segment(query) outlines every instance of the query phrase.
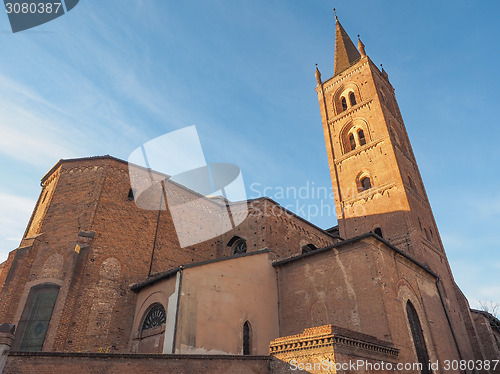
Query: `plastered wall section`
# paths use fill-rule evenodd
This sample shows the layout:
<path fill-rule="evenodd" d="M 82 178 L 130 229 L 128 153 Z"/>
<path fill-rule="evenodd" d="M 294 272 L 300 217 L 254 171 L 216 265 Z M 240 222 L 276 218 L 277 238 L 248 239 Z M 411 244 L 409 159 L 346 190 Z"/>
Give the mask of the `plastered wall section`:
<path fill-rule="evenodd" d="M 276 275 L 267 252 L 233 258 L 183 270 L 181 282 L 181 292 L 179 302 L 179 311 L 175 344 L 175 353 L 243 354 L 243 324 L 248 320 L 251 327 L 250 351 L 252 355 L 268 355 L 270 341 L 278 337 L 278 324 Z"/>
<path fill-rule="evenodd" d="M 133 353 L 172 353 L 171 349 L 167 351 L 167 344 L 165 344 L 165 335 L 169 336 L 173 336 L 175 328 L 175 319 L 177 299 L 176 286 L 177 275 L 175 272 L 171 277 L 147 287 L 138 293 L 135 314 L 130 343 L 130 351 Z M 142 326 L 147 313 L 150 307 L 156 303 L 161 304 L 164 308 L 167 315 L 167 323 L 163 326 L 143 331 Z"/>

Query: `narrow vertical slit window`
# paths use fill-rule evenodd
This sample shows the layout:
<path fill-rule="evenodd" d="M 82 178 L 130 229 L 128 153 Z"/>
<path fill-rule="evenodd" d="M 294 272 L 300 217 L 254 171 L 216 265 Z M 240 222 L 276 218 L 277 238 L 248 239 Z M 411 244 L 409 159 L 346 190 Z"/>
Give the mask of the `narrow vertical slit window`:
<path fill-rule="evenodd" d="M 243 326 L 243 355 L 250 355 L 251 351 L 251 329 L 249 321 L 246 321 Z"/>
<path fill-rule="evenodd" d="M 415 189 L 415 186 L 411 177 L 409 175 L 408 177 L 408 181 L 411 188 Z"/>
<path fill-rule="evenodd" d="M 429 357 L 425 342 L 422 328 L 419 320 L 418 315 L 414 307 L 409 300 L 406 305 L 406 310 L 411 332 L 414 345 L 417 356 L 418 361 L 421 365 L 421 374 L 432 374 L 428 366 L 429 361 Z"/>
<path fill-rule="evenodd" d="M 431 241 L 431 238 L 427 229 L 425 228 L 424 227 L 424 232 L 427 240 Z"/>

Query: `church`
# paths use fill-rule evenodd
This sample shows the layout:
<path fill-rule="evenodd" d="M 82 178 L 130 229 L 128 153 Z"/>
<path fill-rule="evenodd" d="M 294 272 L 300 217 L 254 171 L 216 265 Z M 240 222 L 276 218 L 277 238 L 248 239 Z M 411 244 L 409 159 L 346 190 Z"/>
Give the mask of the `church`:
<path fill-rule="evenodd" d="M 143 373 L 338 373 L 500 373 L 500 321 L 488 313 L 469 309 L 468 301 L 455 283 L 388 74 L 371 62 L 360 39 L 356 46 L 336 18 L 334 65 L 333 77 L 324 80 L 316 67 L 316 86 L 334 194 L 338 226 L 323 230 L 267 198 L 233 202 L 221 197 L 203 196 L 177 183 L 164 184 L 165 175 L 110 156 L 60 160 L 41 180 L 41 192 L 20 244 L 0 266 L 0 373 Z M 171 209 L 191 201 L 191 208 L 183 210 L 181 223 L 187 236 L 210 230 L 220 230 L 215 237 L 183 247 L 180 242 Z M 130 180 L 141 181 L 149 186 L 138 195 Z M 149 204 L 166 208 L 155 210 L 140 209 Z M 227 214 L 231 223 L 240 222 L 227 228 Z"/>

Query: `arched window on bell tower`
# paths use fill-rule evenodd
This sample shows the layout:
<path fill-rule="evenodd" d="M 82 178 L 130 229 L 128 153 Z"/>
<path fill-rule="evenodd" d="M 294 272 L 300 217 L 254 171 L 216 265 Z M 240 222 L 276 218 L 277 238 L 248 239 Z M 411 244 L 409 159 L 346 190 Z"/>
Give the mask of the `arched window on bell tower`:
<path fill-rule="evenodd" d="M 361 147 L 365 145 L 371 141 L 370 136 L 370 127 L 367 121 L 362 118 L 355 118 L 352 120 L 347 122 L 343 127 L 339 135 L 339 139 L 342 149 L 343 153 L 348 153 L 352 151 L 357 148 Z"/>
<path fill-rule="evenodd" d="M 356 182 L 357 191 L 360 193 L 368 190 L 372 188 L 373 187 L 372 178 L 369 172 L 365 170 L 365 171 L 360 172 L 356 178 L 355 182 Z"/>
<path fill-rule="evenodd" d="M 351 107 L 352 106 L 356 105 L 356 100 L 354 92 L 350 92 L 349 97 Z"/>
<path fill-rule="evenodd" d="M 347 102 L 345 97 L 342 97 L 341 102 L 342 106 L 342 110 L 344 111 L 347 110 Z"/>
<path fill-rule="evenodd" d="M 335 115 L 338 115 L 354 106 L 360 102 L 361 102 L 361 95 L 360 88 L 356 82 L 347 82 L 339 87 L 335 92 L 332 97 L 332 102 Z"/>
<path fill-rule="evenodd" d="M 364 133 L 364 132 L 361 128 L 358 132 L 358 135 L 359 143 L 361 146 L 366 144 L 366 139 Z"/>
<path fill-rule="evenodd" d="M 411 302 L 408 299 L 406 306 L 406 311 L 408 320 L 417 357 L 418 361 L 422 365 L 421 374 L 432 374 L 428 366 L 429 361 L 429 357 L 425 342 L 422 328 L 416 310 Z"/>
<path fill-rule="evenodd" d="M 349 133 L 349 146 L 351 151 L 355 149 L 356 148 L 356 144 L 355 140 L 354 135 L 352 132 L 350 135 Z"/>
<path fill-rule="evenodd" d="M 365 176 L 360 179 L 360 185 L 358 188 L 358 190 L 363 191 L 365 191 L 371 188 L 372 188 L 372 186 L 371 181 L 369 176 Z"/>

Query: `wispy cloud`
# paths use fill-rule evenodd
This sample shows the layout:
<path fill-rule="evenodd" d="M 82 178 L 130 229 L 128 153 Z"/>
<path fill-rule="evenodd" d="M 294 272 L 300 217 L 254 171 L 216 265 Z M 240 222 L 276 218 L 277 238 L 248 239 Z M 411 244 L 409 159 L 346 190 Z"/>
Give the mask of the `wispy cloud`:
<path fill-rule="evenodd" d="M 2 192 L 0 192 L 0 205 L 2 213 L 0 216 L 0 238 L 3 238 L 0 241 L 0 261 L 3 261 L 7 256 L 8 252 L 18 245 L 12 242 L 20 242 L 30 216 L 33 210 L 36 201 L 24 197 L 13 194 Z"/>
<path fill-rule="evenodd" d="M 471 199 L 468 203 L 478 216 L 485 220 L 500 216 L 500 195 L 496 195 L 488 199 L 486 198 L 475 198 Z"/>
<path fill-rule="evenodd" d="M 32 109 L 20 106 L 8 101 L 4 101 L 0 103 L 0 130 L 3 134 L 0 138 L 0 153 L 1 153 L 11 158 L 20 160 L 28 164 L 39 166 L 47 165 L 47 162 L 52 162 L 62 157 L 69 157 L 74 154 L 71 148 L 71 144 L 57 125 L 58 121 L 51 120 L 51 117 L 46 117 Z"/>
<path fill-rule="evenodd" d="M 493 285 L 489 286 L 481 287 L 478 289 L 479 293 L 479 297 L 484 299 L 487 300 L 494 300 L 499 302 L 500 304 L 500 286 L 498 285 Z"/>

